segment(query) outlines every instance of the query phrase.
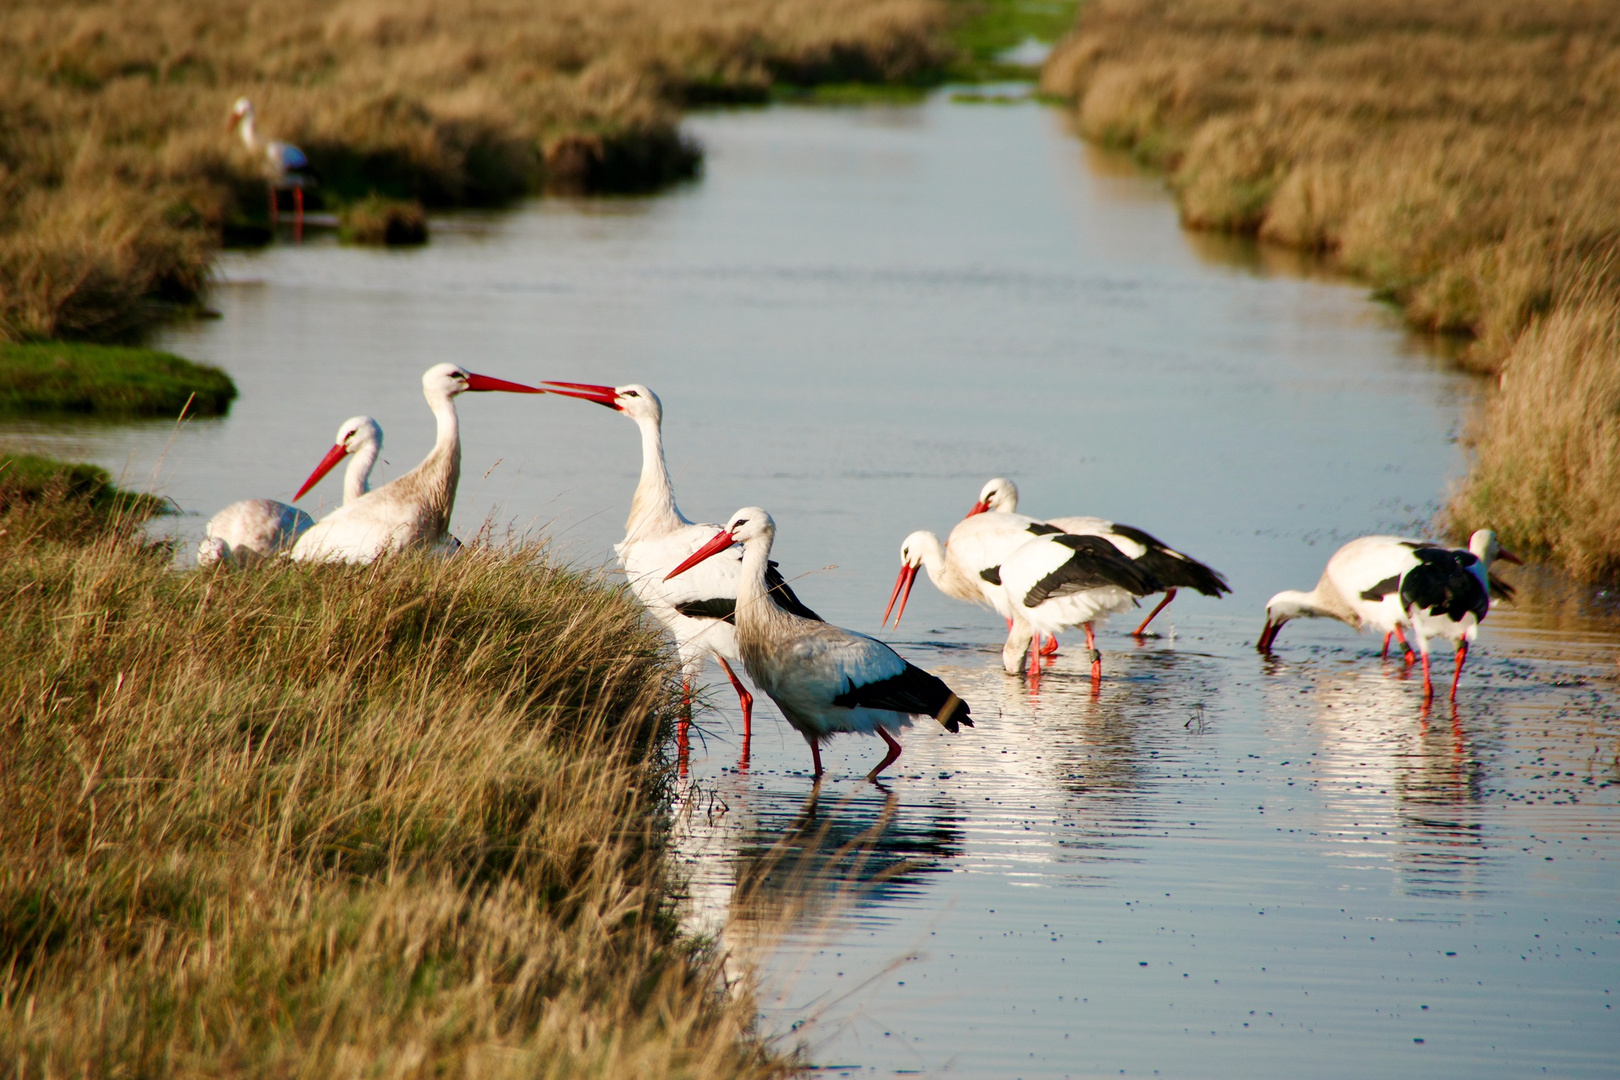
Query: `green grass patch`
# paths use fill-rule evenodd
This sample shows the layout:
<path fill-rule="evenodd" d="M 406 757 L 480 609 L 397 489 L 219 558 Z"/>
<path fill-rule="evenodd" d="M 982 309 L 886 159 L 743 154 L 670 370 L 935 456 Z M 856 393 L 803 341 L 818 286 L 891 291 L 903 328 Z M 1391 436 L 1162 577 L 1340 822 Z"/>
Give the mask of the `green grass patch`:
<path fill-rule="evenodd" d="M 339 216 L 339 238 L 348 243 L 382 246 L 415 246 L 427 243 L 428 231 L 426 214 L 421 204 L 413 200 L 401 200 L 372 195 L 345 208 Z"/>
<path fill-rule="evenodd" d="M 1010 63 L 1000 59 L 1004 54 L 1029 40 L 1048 44 L 1056 42 L 1073 28 L 1080 5 L 1079 0 L 950 0 L 957 17 L 952 22 L 949 37 L 962 56 L 947 73 L 952 81 L 1034 81 L 1040 72 L 1038 66 Z"/>
<path fill-rule="evenodd" d="M 128 533 L 152 517 L 169 512 L 169 504 L 159 498 L 118 488 L 105 470 L 91 464 L 67 462 L 38 455 L 0 453 L 0 533 L 13 538 L 23 534 L 29 537 L 78 540 L 111 533 Z"/>
<path fill-rule="evenodd" d="M 198 364 L 169 353 L 151 349 L 56 341 L 0 345 L 0 415 L 85 414 L 108 416 L 179 416 L 183 408 L 192 416 L 223 416 L 238 392 L 230 377 L 215 367 Z"/>

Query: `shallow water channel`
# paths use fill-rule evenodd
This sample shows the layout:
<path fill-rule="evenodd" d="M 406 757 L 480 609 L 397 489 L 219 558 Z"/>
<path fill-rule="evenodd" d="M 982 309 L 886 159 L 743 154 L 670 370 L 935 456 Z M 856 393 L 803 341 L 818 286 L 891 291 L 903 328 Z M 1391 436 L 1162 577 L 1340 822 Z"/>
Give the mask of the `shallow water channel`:
<path fill-rule="evenodd" d="M 759 503 L 778 518 L 778 557 L 806 602 L 837 623 L 874 633 L 908 531 L 950 529 L 990 475 L 1014 476 L 1030 514 L 1101 514 L 1145 528 L 1227 573 L 1235 594 L 1218 602 L 1184 593 L 1158 622 L 1166 636 L 1135 646 L 1123 618 L 1101 635 L 1106 679 L 1095 697 L 1072 638 L 1036 688 L 999 670 L 1000 621 L 918 585 L 895 645 L 969 700 L 978 726 L 954 738 L 919 725 L 882 789 L 860 779 L 881 751 L 877 741 L 843 736 L 825 753 L 830 776 L 813 794 L 806 746 L 761 698 L 749 771 L 734 771 L 740 720 L 725 682 L 712 678 L 679 814 L 693 923 L 761 967 L 764 1024 L 835 1075 L 1297 1077 L 1615 1075 L 1620 1051 L 1620 731 L 1615 620 L 1602 599 L 1508 568 L 1522 601 L 1493 613 L 1470 660 L 1456 707 L 1421 708 L 1421 685 L 1341 625 L 1291 623 L 1270 662 L 1252 651 L 1267 596 L 1310 586 L 1334 546 L 1367 531 L 1421 532 L 1464 464 L 1457 441 L 1480 389 L 1355 288 L 1247 244 L 1184 234 L 1160 182 L 1080 145 L 1043 106 L 958 104 L 942 93 L 921 106 L 706 113 L 689 124 L 709 152 L 703 180 L 655 199 L 535 202 L 513 213 L 452 218 L 416 253 L 343 249 L 321 239 L 224 260 L 217 321 L 171 331 L 161 344 L 228 369 L 244 394 L 227 419 L 172 426 L 9 425 L 0 437 L 148 477 L 190 512 L 178 527 L 193 538 L 209 512 L 238 497 L 289 497 L 348 415 L 370 411 L 386 429 L 385 479 L 412 466 L 433 439 L 417 376 L 442 359 L 500 378 L 649 383 L 664 398 L 666 442 L 683 510 L 704 521 Z M 601 565 L 621 530 L 640 459 L 633 425 L 585 402 L 491 394 L 461 398 L 465 459 L 456 530 L 548 530 L 563 558 Z"/>

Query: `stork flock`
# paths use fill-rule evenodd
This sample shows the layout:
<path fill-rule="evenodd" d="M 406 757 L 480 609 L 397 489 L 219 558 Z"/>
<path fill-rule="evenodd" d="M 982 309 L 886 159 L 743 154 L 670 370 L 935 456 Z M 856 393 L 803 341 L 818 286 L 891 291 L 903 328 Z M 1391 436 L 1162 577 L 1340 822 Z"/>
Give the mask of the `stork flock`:
<path fill-rule="evenodd" d="M 275 556 L 297 561 L 362 563 L 413 549 L 453 556 L 461 544 L 448 532 L 462 461 L 456 397 L 465 392 L 547 393 L 597 403 L 627 416 L 641 432 L 642 466 L 618 555 L 632 593 L 673 636 L 688 698 L 678 741 L 684 768 L 691 691 L 708 658 L 717 661 L 738 695 L 744 723 L 740 768 L 748 765 L 754 699 L 733 666 L 738 663 L 809 745 L 816 779 L 822 777 L 821 743 L 838 731 L 877 735 L 887 753 L 867 776 L 874 780 L 902 754 L 896 734 L 927 717 L 952 734 L 973 723 L 969 705 L 937 677 L 913 665 L 874 637 L 830 625 L 801 601 L 770 556 L 777 523 L 758 506 L 739 509 L 724 525 L 693 523 L 677 506 L 662 444 L 662 402 L 648 387 L 546 381 L 533 386 L 471 373 L 451 363 L 425 371 L 421 384 L 438 429 L 433 449 L 414 470 L 374 490 L 368 481 L 384 437 L 375 419 L 358 415 L 340 425 L 334 443 L 294 496 L 295 503 L 347 458 L 342 505 L 318 522 L 292 505 L 260 498 L 231 504 L 209 520 L 197 557 L 200 566 L 248 566 Z M 1220 573 L 1139 528 L 1095 517 L 1034 518 L 1017 513 L 1018 491 L 1011 480 L 996 477 L 942 543 L 932 531 L 912 532 L 901 545 L 901 567 L 881 623 L 898 627 L 920 568 L 947 596 L 996 610 L 1008 623 L 1003 668 L 1036 681 L 1061 632 L 1083 629 L 1094 692 L 1103 674 L 1095 626 L 1159 593 L 1161 600 L 1131 633 L 1139 639 L 1182 588 L 1216 598 L 1232 591 Z M 1268 655 L 1284 623 L 1296 617 L 1327 617 L 1384 633 L 1385 659 L 1392 636 L 1399 637 L 1408 666 L 1421 653 L 1426 703 L 1433 695 L 1428 644 L 1436 637 L 1457 643 L 1452 699 L 1469 647 L 1494 598 L 1509 598 L 1512 589 L 1489 572 L 1493 560 L 1520 561 L 1482 529 L 1464 550 L 1393 536 L 1366 536 L 1350 542 L 1333 555 L 1315 589 L 1272 596 L 1257 649 Z"/>

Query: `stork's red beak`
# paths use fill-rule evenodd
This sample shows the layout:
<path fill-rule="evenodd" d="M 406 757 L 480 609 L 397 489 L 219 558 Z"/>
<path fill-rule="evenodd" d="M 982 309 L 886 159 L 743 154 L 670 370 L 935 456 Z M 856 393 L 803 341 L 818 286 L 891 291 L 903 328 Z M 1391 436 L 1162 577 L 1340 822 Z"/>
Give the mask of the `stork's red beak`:
<path fill-rule="evenodd" d="M 228 121 L 227 131 L 234 131 L 240 122 L 242 117 L 240 113 L 232 113 Z"/>
<path fill-rule="evenodd" d="M 969 517 L 988 511 L 990 508 L 988 500 L 980 499 L 970 510 L 966 516 Z"/>
<path fill-rule="evenodd" d="M 917 565 L 903 564 L 901 568 L 882 620 L 880 626 L 887 622 L 890 610 L 895 608 L 897 597 L 900 604 L 894 618 L 894 629 L 897 629 L 919 569 Z"/>
<path fill-rule="evenodd" d="M 1270 654 L 1271 646 L 1280 630 L 1281 623 L 1274 624 L 1269 618 L 1264 625 L 1259 639 L 1256 646 L 1257 651 L 1263 654 Z"/>
<path fill-rule="evenodd" d="M 314 486 L 345 457 L 348 452 L 343 444 L 335 444 L 327 453 L 294 496 L 294 501 L 298 500 Z"/>
<path fill-rule="evenodd" d="M 1499 548 L 1497 552 L 1497 558 L 1504 561 L 1519 565 L 1523 565 L 1523 560 L 1515 554 L 1503 548 Z"/>
<path fill-rule="evenodd" d="M 614 387 L 601 385 L 548 381 L 543 382 L 554 393 L 589 401 L 622 411 L 617 403 L 617 392 Z"/>
<path fill-rule="evenodd" d="M 535 394 L 546 393 L 546 390 L 500 379 L 469 373 L 467 377 L 467 390 L 475 392 L 498 391 Z"/>
<path fill-rule="evenodd" d="M 733 535 L 723 528 L 717 535 L 693 553 L 673 570 L 667 574 L 664 580 L 669 580 L 710 557 L 731 547 L 735 542 Z"/>

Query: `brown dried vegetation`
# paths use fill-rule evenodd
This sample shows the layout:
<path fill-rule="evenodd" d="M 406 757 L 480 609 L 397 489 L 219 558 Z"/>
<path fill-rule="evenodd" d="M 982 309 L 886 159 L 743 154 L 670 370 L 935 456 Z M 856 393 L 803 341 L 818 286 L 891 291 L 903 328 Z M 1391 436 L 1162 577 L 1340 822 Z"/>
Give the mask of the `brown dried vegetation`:
<path fill-rule="evenodd" d="M 664 767 L 657 754 L 674 699 L 675 671 L 659 638 L 624 592 L 545 564 L 534 549 L 501 552 L 474 546 L 453 560 L 399 557 L 366 568 L 269 565 L 253 573 L 174 572 L 166 553 L 139 545 L 122 529 L 93 540 L 33 526 L 55 518 L 33 506 L 0 511 L 0 518 L 0 908 L 0 1053 L 15 1076 L 425 1076 L 772 1077 L 790 1070 L 752 1034 L 754 1009 L 745 992 L 723 993 L 719 957 L 682 942 L 668 917 Z"/>
<path fill-rule="evenodd" d="M 1504 377 L 1476 432 L 1475 469 L 1449 509 L 1458 532 L 1491 524 L 1510 545 L 1542 553 L 1589 580 L 1620 576 L 1620 350 L 1620 260 L 1620 6 L 1576 0 L 1478 0 L 1417 4 L 1399 0 L 1092 0 L 1043 73 L 1046 90 L 1073 98 L 1083 134 L 1122 147 L 1167 170 L 1188 225 L 1255 233 L 1270 241 L 1322 251 L 1400 304 L 1416 327 L 1474 335 L 1467 362 Z"/>
<path fill-rule="evenodd" d="M 154 300 L 185 303 L 197 298 L 225 220 L 265 214 L 264 178 L 244 148 L 225 131 L 226 112 L 239 94 L 255 101 L 262 136 L 293 142 L 305 150 L 324 179 L 323 192 L 346 201 L 374 192 L 440 206 L 494 203 L 536 190 L 640 190 L 690 174 L 697 157 L 676 130 L 677 107 L 695 100 L 758 100 L 774 81 L 903 80 L 943 62 L 939 0 L 59 0 L 13 0 L 0 6 L 0 337 L 117 337 L 151 320 Z"/>

